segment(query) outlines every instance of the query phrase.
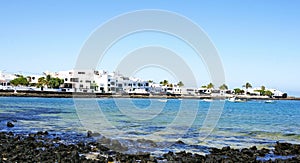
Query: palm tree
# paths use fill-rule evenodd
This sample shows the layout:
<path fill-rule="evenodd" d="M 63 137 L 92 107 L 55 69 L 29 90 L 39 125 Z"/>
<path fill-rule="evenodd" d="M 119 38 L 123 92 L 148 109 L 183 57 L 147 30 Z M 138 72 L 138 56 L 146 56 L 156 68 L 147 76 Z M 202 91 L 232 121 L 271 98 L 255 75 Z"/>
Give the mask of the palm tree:
<path fill-rule="evenodd" d="M 211 83 L 209 83 L 206 88 L 209 89 L 213 89 L 214 87 L 215 86 Z"/>
<path fill-rule="evenodd" d="M 246 84 L 241 87 L 247 88 L 246 89 L 245 94 L 248 94 L 248 88 L 252 88 L 252 86 L 248 81 Z"/>
<path fill-rule="evenodd" d="M 168 85 L 168 83 L 169 85 L 168 80 L 164 80 L 159 83 L 162 84 L 164 86 Z"/>
<path fill-rule="evenodd" d="M 37 86 L 38 88 L 41 87 L 45 85 L 47 85 L 47 83 L 45 77 L 40 77 L 38 80 Z"/>
<path fill-rule="evenodd" d="M 177 85 L 180 87 L 183 87 L 184 85 L 182 81 L 179 81 Z"/>
<path fill-rule="evenodd" d="M 228 88 L 229 87 L 225 84 L 222 85 L 218 88 L 221 90 L 227 90 Z"/>
<path fill-rule="evenodd" d="M 252 88 L 252 86 L 248 81 L 246 84 L 241 87 L 245 87 L 246 89 L 251 88 Z"/>
<path fill-rule="evenodd" d="M 265 86 L 261 86 L 261 89 L 256 91 L 260 92 L 261 93 L 259 94 L 264 96 L 266 91 L 265 90 Z"/>
<path fill-rule="evenodd" d="M 267 90 L 266 92 L 265 90 L 265 95 L 266 95 L 270 97 L 274 96 L 273 95 L 273 93 L 271 91 Z"/>

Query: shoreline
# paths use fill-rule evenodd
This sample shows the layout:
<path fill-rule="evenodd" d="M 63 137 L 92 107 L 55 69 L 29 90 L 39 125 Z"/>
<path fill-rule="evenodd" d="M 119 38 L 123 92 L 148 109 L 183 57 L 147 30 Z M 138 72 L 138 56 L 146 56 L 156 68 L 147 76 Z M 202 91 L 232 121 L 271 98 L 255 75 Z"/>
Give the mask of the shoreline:
<path fill-rule="evenodd" d="M 55 98 L 140 98 L 161 99 L 226 99 L 231 97 L 234 95 L 216 96 L 207 95 L 193 96 L 189 96 L 185 95 L 181 96 L 177 96 L 157 95 L 115 95 L 107 93 L 87 93 L 75 92 L 77 93 L 69 92 L 47 92 L 45 91 L 41 92 L 33 91 L 19 91 L 15 94 L 14 91 L 7 91 L 1 90 L 0 93 L 0 97 L 34 97 Z M 236 95 L 236 97 L 240 99 L 251 100 L 296 100 L 296 101 L 300 100 L 300 97 L 275 98 L 271 98 L 264 96 L 258 96 L 240 95 Z"/>
<path fill-rule="evenodd" d="M 94 133 L 86 129 L 78 130 L 71 128 L 64 130 L 57 128 L 42 128 L 36 129 L 22 128 L 16 123 L 24 118 L 19 119 L 13 114 L 7 118 L 4 113 L 1 120 L 0 133 L 0 162 L 42 162 L 46 161 L 51 162 L 106 162 L 116 163 L 131 162 L 147 163 L 186 162 L 300 162 L 300 144 L 296 141 L 288 143 L 282 143 L 289 141 L 286 139 L 282 139 L 278 136 L 273 142 L 264 143 L 257 141 L 251 144 L 242 147 L 236 146 L 233 148 L 234 143 L 228 143 L 225 147 L 221 142 L 217 149 L 213 147 L 213 142 L 205 144 L 191 143 L 185 142 L 185 139 L 180 140 L 175 140 L 171 142 L 175 148 L 164 148 L 159 146 L 160 140 L 147 140 L 147 137 L 141 137 L 141 139 L 126 141 L 118 140 L 108 136 L 104 137 L 99 129 L 99 133 Z M 237 137 L 236 141 L 242 142 L 250 139 L 240 139 Z M 133 150 L 126 152 L 126 147 L 133 147 Z M 3 97 L 2 101 L 7 100 Z M 281 140 L 280 142 L 276 143 L 277 140 Z M 13 101 L 18 100 L 16 97 Z M 121 96 L 118 98 L 125 98 Z M 27 101 L 25 97 L 23 100 Z M 227 140 L 222 138 L 220 140 Z M 182 148 L 176 148 L 178 146 Z"/>
<path fill-rule="evenodd" d="M 144 153 L 142 152 L 134 154 L 127 154 L 115 151 L 101 144 L 101 141 L 94 140 L 92 141 L 88 140 L 88 135 L 86 136 L 86 140 L 74 143 L 66 143 L 62 140 L 63 138 L 44 131 L 40 131 L 36 133 L 22 134 L 15 134 L 12 132 L 0 132 L 0 151 L 3 155 L 0 155 L 0 162 L 41 162 L 45 161 L 56 162 L 115 162 L 123 163 L 132 162 L 143 162 L 147 163 L 164 162 L 279 162 L 296 162 L 300 161 L 300 144 L 294 144 L 281 142 L 277 142 L 273 147 L 273 149 L 269 149 L 263 148 L 258 150 L 256 146 L 240 149 L 234 149 L 228 146 L 219 149 L 217 148 L 209 148 L 209 154 L 203 155 L 181 151 L 175 153 L 171 151 L 165 153 L 160 156 L 155 156 L 150 153 Z"/>

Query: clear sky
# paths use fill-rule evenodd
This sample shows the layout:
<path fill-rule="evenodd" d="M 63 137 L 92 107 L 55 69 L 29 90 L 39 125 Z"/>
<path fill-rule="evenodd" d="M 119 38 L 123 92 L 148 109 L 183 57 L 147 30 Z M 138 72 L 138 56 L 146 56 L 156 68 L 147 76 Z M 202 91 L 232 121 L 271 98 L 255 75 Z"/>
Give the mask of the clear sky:
<path fill-rule="evenodd" d="M 285 91 L 292 95 L 300 96 L 300 1 L 294 0 L 285 1 L 267 0 L 248 0 L 242 1 L 238 0 L 220 1 L 131 1 L 36 1 L 31 0 L 25 1 L 1 1 L 0 10 L 0 69 L 9 72 L 38 73 L 48 70 L 55 71 L 72 69 L 82 46 L 92 32 L 105 22 L 118 15 L 132 11 L 146 9 L 160 9 L 175 12 L 189 18 L 197 24 L 205 31 L 216 47 L 222 60 L 225 72 L 227 85 L 231 88 L 240 87 L 245 83 L 249 82 L 256 87 L 263 85 Z M 194 60 L 192 55 L 184 54 L 187 62 L 195 69 L 200 69 L 196 76 L 200 86 L 206 84 L 209 80 L 205 67 Z M 165 73 L 158 69 L 152 68 L 135 74 L 142 78 L 151 78 L 155 80 L 162 80 L 169 76 Z M 178 42 L 178 40 L 156 34 L 148 34 L 143 44 L 161 44 L 165 42 Z M 144 35 L 134 35 L 120 41 L 119 46 L 115 52 L 122 52 L 121 47 L 134 47 Z M 118 53 L 117 57 L 107 57 L 103 59 L 104 64 L 100 64 L 99 68 L 113 71 L 118 60 L 111 61 L 115 58 L 121 58 Z M 156 42 L 153 40 L 161 40 Z"/>

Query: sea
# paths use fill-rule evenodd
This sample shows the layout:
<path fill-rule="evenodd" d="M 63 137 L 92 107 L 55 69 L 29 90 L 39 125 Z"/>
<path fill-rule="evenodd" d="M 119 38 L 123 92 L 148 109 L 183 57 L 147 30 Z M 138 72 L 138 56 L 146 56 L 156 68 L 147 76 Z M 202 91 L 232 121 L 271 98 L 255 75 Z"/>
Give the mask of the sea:
<path fill-rule="evenodd" d="M 35 133 L 39 131 L 46 131 L 54 137 L 58 136 L 63 137 L 62 141 L 69 143 L 86 140 L 87 131 L 94 133 L 93 139 L 101 140 L 105 139 L 118 140 L 117 149 L 121 149 L 119 145 L 121 144 L 125 153 L 149 152 L 158 154 L 170 151 L 185 151 L 202 154 L 209 153 L 209 148 L 214 147 L 220 148 L 227 146 L 240 149 L 255 146 L 259 148 L 272 148 L 277 141 L 281 142 L 300 143 L 300 101 L 284 100 L 272 101 L 268 103 L 263 100 L 251 100 L 244 102 L 232 102 L 224 100 L 176 99 L 126 98 L 55 98 L 23 97 L 0 97 L 0 131 L 5 132 L 13 132 L 17 134 L 22 134 Z M 8 121 L 12 122 L 15 126 L 10 128 L 5 125 Z M 109 142 L 112 147 L 117 144 Z"/>

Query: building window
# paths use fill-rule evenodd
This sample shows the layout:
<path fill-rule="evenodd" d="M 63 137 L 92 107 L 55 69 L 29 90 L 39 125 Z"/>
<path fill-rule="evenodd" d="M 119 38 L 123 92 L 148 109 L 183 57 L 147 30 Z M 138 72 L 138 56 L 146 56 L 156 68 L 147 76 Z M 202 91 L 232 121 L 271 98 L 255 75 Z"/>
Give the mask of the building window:
<path fill-rule="evenodd" d="M 108 79 L 108 82 L 110 82 L 110 79 Z"/>
<path fill-rule="evenodd" d="M 85 74 L 85 72 L 78 72 L 78 74 Z"/>
<path fill-rule="evenodd" d="M 115 82 L 111 82 L 111 85 L 115 85 Z"/>
<path fill-rule="evenodd" d="M 70 81 L 73 82 L 78 82 L 79 80 L 79 78 L 71 78 Z"/>
<path fill-rule="evenodd" d="M 32 80 L 35 80 L 35 77 L 32 77 Z"/>
<path fill-rule="evenodd" d="M 83 88 L 83 84 L 80 84 L 80 88 Z"/>
<path fill-rule="evenodd" d="M 108 87 L 110 87 L 110 84 L 108 84 Z"/>
<path fill-rule="evenodd" d="M 145 83 L 145 86 L 149 86 L 149 83 Z"/>
<path fill-rule="evenodd" d="M 68 81 L 68 78 L 65 78 L 65 81 Z"/>
<path fill-rule="evenodd" d="M 91 83 L 91 81 L 89 80 L 84 81 L 87 83 Z"/>

